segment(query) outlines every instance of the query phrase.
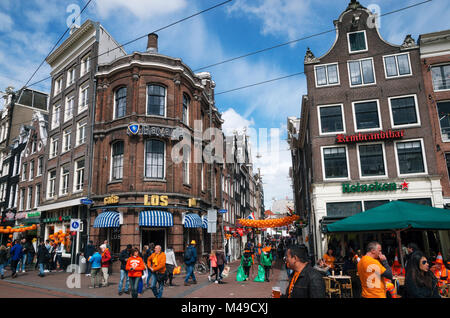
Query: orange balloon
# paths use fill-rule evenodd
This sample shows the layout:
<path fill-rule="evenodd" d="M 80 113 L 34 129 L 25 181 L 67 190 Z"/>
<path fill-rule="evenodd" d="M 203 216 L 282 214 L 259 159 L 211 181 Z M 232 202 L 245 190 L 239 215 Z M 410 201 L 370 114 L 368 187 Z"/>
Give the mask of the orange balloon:
<path fill-rule="evenodd" d="M 10 233 L 9 238 L 13 238 L 13 235 L 11 234 Z"/>

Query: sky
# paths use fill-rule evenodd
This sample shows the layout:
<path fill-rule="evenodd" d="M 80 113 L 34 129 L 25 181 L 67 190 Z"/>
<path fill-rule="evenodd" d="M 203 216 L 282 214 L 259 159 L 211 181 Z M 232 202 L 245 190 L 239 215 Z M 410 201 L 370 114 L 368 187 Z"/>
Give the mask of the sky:
<path fill-rule="evenodd" d="M 240 90 L 226 92 L 232 89 L 298 73 L 303 71 L 303 60 L 308 46 L 317 57 L 326 53 L 335 41 L 335 32 L 330 32 L 275 49 L 220 65 L 201 69 L 206 66 L 249 53 L 333 29 L 333 22 L 347 7 L 349 0 L 234 0 L 212 10 L 158 32 L 159 53 L 182 59 L 193 71 L 209 71 L 215 83 L 216 105 L 225 121 L 223 127 L 226 131 L 241 130 L 245 127 L 258 133 L 252 135 L 252 156 L 254 171 L 260 168 L 264 184 L 265 206 L 269 210 L 274 199 L 293 198 L 291 182 L 288 176 L 291 159 L 287 138 L 287 116 L 301 117 L 301 96 L 307 94 L 305 75 L 300 75 Z M 9 86 L 20 88 L 25 84 L 67 28 L 67 21 L 73 13 L 73 6 L 83 8 L 89 0 L 0 0 L 0 92 Z M 220 3 L 225 0 L 93 0 L 81 15 L 81 24 L 88 19 L 100 22 L 118 43 L 124 43 L 154 31 L 179 20 Z M 434 0 L 419 6 L 381 17 L 380 34 L 386 41 L 399 46 L 408 33 L 417 41 L 420 34 L 450 29 L 450 0 Z M 360 0 L 363 6 L 377 9 L 382 14 L 410 6 L 424 0 Z M 124 47 L 126 52 L 145 51 L 147 42 L 145 38 Z M 50 67 L 45 63 L 29 83 L 31 84 L 49 76 Z M 50 92 L 50 79 L 30 88 Z M 265 136 L 259 132 L 266 131 L 268 138 L 257 138 Z"/>

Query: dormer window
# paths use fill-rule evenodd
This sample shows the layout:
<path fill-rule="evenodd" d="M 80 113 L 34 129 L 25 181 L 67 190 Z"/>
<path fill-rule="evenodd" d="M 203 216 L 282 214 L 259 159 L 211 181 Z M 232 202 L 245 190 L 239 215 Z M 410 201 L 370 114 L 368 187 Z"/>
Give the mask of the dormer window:
<path fill-rule="evenodd" d="M 366 35 L 366 33 L 364 29 L 363 31 L 359 31 L 347 33 L 348 41 L 349 53 L 355 53 L 364 52 L 368 50 Z"/>

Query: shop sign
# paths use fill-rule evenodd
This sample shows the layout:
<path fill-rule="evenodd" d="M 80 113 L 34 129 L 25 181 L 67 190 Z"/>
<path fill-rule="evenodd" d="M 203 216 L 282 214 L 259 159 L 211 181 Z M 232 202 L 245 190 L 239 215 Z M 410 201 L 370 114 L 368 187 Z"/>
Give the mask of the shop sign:
<path fill-rule="evenodd" d="M 352 185 L 349 183 L 342 183 L 342 193 L 367 192 L 378 192 L 402 190 L 408 190 L 408 184 L 405 180 L 402 184 L 398 184 L 394 182 L 390 183 L 380 183 L 376 182 L 371 184 L 363 184 L 357 183 Z"/>
<path fill-rule="evenodd" d="M 197 206 L 197 202 L 195 198 L 192 198 L 188 200 L 188 205 L 189 207 L 193 207 Z"/>
<path fill-rule="evenodd" d="M 130 135 L 141 135 L 165 138 L 171 138 L 173 134 L 174 130 L 174 128 L 161 127 L 143 124 L 132 123 L 128 125 L 127 134 Z"/>
<path fill-rule="evenodd" d="M 363 142 L 371 141 L 390 140 L 402 138 L 404 135 L 404 130 L 396 131 L 389 130 L 387 131 L 383 131 L 371 133 L 363 134 L 365 133 L 360 133 L 352 135 L 348 135 L 338 134 L 336 137 L 336 142 L 342 144 L 342 143 Z"/>
<path fill-rule="evenodd" d="M 59 216 L 61 217 L 47 218 L 43 219 L 43 223 L 53 223 L 65 221 L 69 221 L 71 220 L 71 216 Z"/>
<path fill-rule="evenodd" d="M 20 213 L 16 213 L 15 218 L 17 220 L 19 219 L 23 219 L 27 217 L 27 213 L 23 212 L 18 212 Z"/>
<path fill-rule="evenodd" d="M 106 205 L 111 204 L 115 204 L 119 203 L 119 197 L 114 195 L 112 195 L 112 196 L 104 198 L 104 204 Z"/>
<path fill-rule="evenodd" d="M 168 206 L 168 196 L 164 195 L 151 195 L 149 198 L 149 195 L 144 195 L 144 205 L 159 206 Z"/>
<path fill-rule="evenodd" d="M 29 212 L 31 213 L 27 213 L 27 218 L 36 218 L 41 216 L 41 212 Z"/>
<path fill-rule="evenodd" d="M 15 214 L 12 212 L 7 212 L 5 215 L 5 220 L 8 221 L 13 221 L 15 218 Z"/>

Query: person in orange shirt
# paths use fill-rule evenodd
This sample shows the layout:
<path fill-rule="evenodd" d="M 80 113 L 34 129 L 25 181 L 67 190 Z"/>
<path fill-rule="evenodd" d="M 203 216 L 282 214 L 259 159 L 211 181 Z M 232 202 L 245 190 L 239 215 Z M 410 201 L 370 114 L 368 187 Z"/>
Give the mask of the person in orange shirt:
<path fill-rule="evenodd" d="M 362 298 L 386 298 L 386 287 L 384 279 L 381 277 L 391 280 L 393 279 L 392 275 L 392 271 L 388 263 L 386 258 L 382 253 L 381 245 L 377 242 L 372 242 L 367 245 L 366 253 L 357 264 L 358 275 L 360 277 L 362 289 Z"/>
<path fill-rule="evenodd" d="M 334 258 L 333 254 L 333 250 L 329 248 L 326 254 L 324 254 L 323 258 L 327 266 L 331 268 L 332 269 L 334 269 L 335 256 Z"/>
<path fill-rule="evenodd" d="M 132 291 L 132 298 L 137 298 L 138 296 L 138 288 L 139 280 L 142 276 L 142 273 L 145 269 L 145 265 L 143 260 L 139 255 L 139 250 L 136 248 L 134 248 L 131 253 L 131 257 L 128 258 L 126 266 L 126 270 L 128 271 L 128 275 L 130 279 L 130 284 Z"/>
<path fill-rule="evenodd" d="M 157 245 L 153 254 L 148 258 L 147 263 L 149 269 L 153 277 L 151 281 L 151 288 L 156 298 L 161 298 L 162 296 L 165 278 L 166 266 L 166 258 L 165 253 L 161 251 L 161 246 Z M 158 283 L 158 288 L 156 287 L 156 283 Z"/>
<path fill-rule="evenodd" d="M 445 266 L 443 260 L 442 255 L 439 253 L 434 264 L 430 269 L 435 276 L 438 280 L 438 286 L 441 287 L 445 285 L 449 278 L 448 271 Z"/>

